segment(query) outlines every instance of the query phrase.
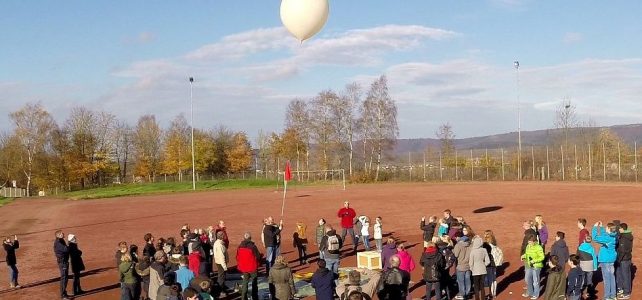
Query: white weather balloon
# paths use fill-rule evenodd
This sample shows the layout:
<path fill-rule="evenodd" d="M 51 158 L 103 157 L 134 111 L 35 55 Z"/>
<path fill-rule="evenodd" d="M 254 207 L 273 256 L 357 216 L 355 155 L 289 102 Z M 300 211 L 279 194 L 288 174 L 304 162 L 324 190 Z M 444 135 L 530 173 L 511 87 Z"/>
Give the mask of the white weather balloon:
<path fill-rule="evenodd" d="M 328 0 L 282 0 L 280 10 L 280 14 L 282 22 L 286 29 L 301 42 L 308 39 L 320 31 L 327 21 L 329 10 L 329 5 Z"/>

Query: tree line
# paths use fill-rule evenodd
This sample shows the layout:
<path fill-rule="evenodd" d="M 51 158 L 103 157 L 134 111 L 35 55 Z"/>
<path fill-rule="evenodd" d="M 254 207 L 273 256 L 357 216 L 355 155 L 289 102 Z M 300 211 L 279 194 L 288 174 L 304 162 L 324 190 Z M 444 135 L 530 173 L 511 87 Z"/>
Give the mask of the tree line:
<path fill-rule="evenodd" d="M 253 149 L 246 133 L 222 126 L 209 130 L 192 129 L 181 113 L 163 130 L 153 114 L 142 115 L 134 126 L 108 112 L 92 110 L 83 106 L 72 108 L 67 119 L 58 123 L 41 104 L 30 103 L 9 114 L 13 127 L 12 131 L 0 133 L 0 186 L 4 186 L 15 180 L 28 190 L 61 188 L 66 190 L 102 186 L 116 182 L 154 182 L 158 176 L 171 175 L 180 181 L 192 179 L 184 177 L 192 173 L 192 146 L 191 135 L 193 130 L 194 168 L 197 175 L 244 174 L 252 169 L 267 174 L 269 170 L 278 170 L 285 160 L 292 160 L 295 170 L 344 169 L 352 175 L 358 172 L 369 178 L 378 179 L 381 163 L 393 145 L 398 135 L 396 103 L 389 95 L 386 76 L 381 76 L 374 81 L 365 93 L 360 85 L 353 83 L 340 92 L 326 89 L 310 99 L 294 99 L 288 105 L 285 118 L 285 129 L 281 132 L 260 133 Z"/>

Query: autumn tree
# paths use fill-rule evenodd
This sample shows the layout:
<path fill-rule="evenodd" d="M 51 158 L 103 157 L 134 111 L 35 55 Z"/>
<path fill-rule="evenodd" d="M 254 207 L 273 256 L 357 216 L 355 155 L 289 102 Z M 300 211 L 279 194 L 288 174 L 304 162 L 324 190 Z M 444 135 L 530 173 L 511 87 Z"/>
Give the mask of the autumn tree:
<path fill-rule="evenodd" d="M 380 166 L 384 152 L 390 150 L 395 143 L 399 133 L 397 121 L 397 107 L 395 101 L 390 97 L 388 89 L 386 76 L 383 75 L 372 83 L 368 92 L 365 100 L 362 104 L 362 117 L 361 121 L 364 127 L 368 128 L 369 135 L 368 139 L 372 142 L 372 151 L 376 158 L 376 165 L 375 182 L 379 179 Z"/>
<path fill-rule="evenodd" d="M 179 181 L 182 181 L 183 170 L 185 170 L 191 167 L 191 156 L 190 133 L 190 128 L 184 116 L 180 113 L 172 122 L 169 129 L 166 132 L 165 137 L 163 163 L 163 173 L 168 174 L 178 174 Z"/>
<path fill-rule="evenodd" d="M 27 104 L 19 110 L 11 113 L 10 117 L 15 127 L 15 134 L 20 146 L 20 154 L 21 168 L 27 182 L 26 184 L 27 196 L 30 195 L 31 184 L 34 170 L 34 165 L 36 160 L 45 153 L 45 148 L 49 140 L 51 131 L 55 127 L 55 122 L 49 113 L 39 104 Z"/>
<path fill-rule="evenodd" d="M 221 159 L 220 152 L 214 134 L 210 132 L 207 132 L 195 129 L 194 132 L 195 167 L 196 174 L 199 174 L 214 170 Z"/>
<path fill-rule="evenodd" d="M 147 176 L 149 181 L 154 181 L 156 175 L 160 171 L 161 165 L 162 141 L 161 142 L 162 131 L 158 124 L 154 115 L 145 115 L 140 117 L 135 131 L 135 142 L 134 142 L 136 153 L 136 173 L 141 176 Z"/>
<path fill-rule="evenodd" d="M 225 153 L 227 158 L 229 162 L 229 171 L 233 173 L 245 172 L 251 168 L 252 158 L 252 152 L 251 147 L 246 134 L 243 132 L 239 132 L 234 134 L 232 138 L 232 144 L 230 148 L 226 149 Z"/>

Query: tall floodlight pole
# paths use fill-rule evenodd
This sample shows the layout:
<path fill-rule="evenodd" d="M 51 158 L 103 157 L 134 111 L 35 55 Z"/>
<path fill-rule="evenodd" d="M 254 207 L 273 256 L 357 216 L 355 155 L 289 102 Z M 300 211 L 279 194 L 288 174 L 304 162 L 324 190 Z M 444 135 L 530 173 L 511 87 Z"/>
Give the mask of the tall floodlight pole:
<path fill-rule="evenodd" d="M 517 91 L 517 108 L 518 130 L 518 181 L 521 180 L 522 172 L 522 166 L 521 155 L 522 151 L 521 134 L 521 120 L 520 101 L 519 84 L 520 86 L 519 75 L 519 61 L 514 61 L 514 66 L 516 71 Z"/>
<path fill-rule="evenodd" d="M 189 77 L 190 87 L 190 112 L 191 118 L 190 122 L 191 132 L 191 145 L 192 167 L 192 176 L 193 190 L 197 189 L 196 188 L 195 167 L 195 160 L 194 139 L 194 126 L 193 105 L 193 85 L 194 79 L 193 77 Z"/>

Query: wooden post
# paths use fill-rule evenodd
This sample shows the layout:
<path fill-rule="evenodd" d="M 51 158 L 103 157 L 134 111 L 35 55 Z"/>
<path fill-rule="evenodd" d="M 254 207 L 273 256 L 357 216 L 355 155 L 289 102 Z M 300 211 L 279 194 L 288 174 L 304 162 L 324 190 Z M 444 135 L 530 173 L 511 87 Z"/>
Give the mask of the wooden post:
<path fill-rule="evenodd" d="M 588 150 L 589 168 L 589 181 L 592 181 L 592 158 L 591 145 L 589 142 L 588 146 Z"/>
<path fill-rule="evenodd" d="M 440 150 L 439 155 L 439 167 L 440 177 L 440 181 L 443 181 L 443 176 L 442 159 L 442 154 Z"/>
<path fill-rule="evenodd" d="M 423 155 L 423 181 L 426 181 L 426 153 L 424 150 Z"/>
<path fill-rule="evenodd" d="M 471 148 L 470 152 L 471 164 L 471 181 L 474 181 L 474 169 L 473 152 Z"/>
<path fill-rule="evenodd" d="M 562 181 L 565 181 L 565 171 L 564 156 L 563 145 L 560 145 L 561 155 L 562 171 Z"/>
<path fill-rule="evenodd" d="M 634 164 L 635 162 L 634 169 L 635 170 L 634 172 L 636 184 L 638 181 L 638 167 L 637 150 L 637 142 L 634 142 Z"/>
<path fill-rule="evenodd" d="M 618 181 L 621 181 L 621 158 L 620 143 L 618 143 Z"/>
<path fill-rule="evenodd" d="M 408 155 L 409 171 L 409 181 L 412 181 L 412 167 L 411 158 L 411 154 L 409 151 Z"/>
<path fill-rule="evenodd" d="M 460 180 L 458 178 L 458 153 L 456 149 L 455 152 L 455 179 L 456 181 Z"/>
<path fill-rule="evenodd" d="M 486 169 L 486 178 L 488 182 L 489 180 L 489 160 L 488 155 L 488 151 L 487 147 L 485 151 L 485 155 L 486 159 L 485 157 Z"/>
<path fill-rule="evenodd" d="M 579 172 L 578 167 L 577 149 L 577 146 L 575 143 L 574 148 L 575 164 L 575 175 L 576 181 L 579 180 L 578 175 L 579 177 L 578 172 Z"/>
<path fill-rule="evenodd" d="M 503 182 L 505 180 L 504 163 L 504 151 L 502 147 L 501 149 L 501 164 L 502 178 Z"/>
<path fill-rule="evenodd" d="M 604 142 L 602 146 L 603 150 L 603 181 L 606 181 L 606 155 L 605 148 L 605 144 Z"/>
<path fill-rule="evenodd" d="M 549 148 L 547 144 L 546 148 L 546 152 L 547 168 L 547 180 L 550 180 L 550 167 L 549 152 Z"/>
<path fill-rule="evenodd" d="M 535 169 L 535 165 L 534 152 L 534 148 L 535 147 L 531 146 L 532 165 L 532 180 L 536 180 Z"/>

